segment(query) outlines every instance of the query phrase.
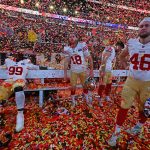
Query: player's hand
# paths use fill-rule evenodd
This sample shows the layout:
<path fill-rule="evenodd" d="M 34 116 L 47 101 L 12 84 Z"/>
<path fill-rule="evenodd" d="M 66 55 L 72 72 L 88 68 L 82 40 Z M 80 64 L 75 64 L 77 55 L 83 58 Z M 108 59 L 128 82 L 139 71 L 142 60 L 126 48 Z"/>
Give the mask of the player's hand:
<path fill-rule="evenodd" d="M 48 67 L 46 66 L 39 66 L 39 69 L 42 70 L 48 70 Z"/>

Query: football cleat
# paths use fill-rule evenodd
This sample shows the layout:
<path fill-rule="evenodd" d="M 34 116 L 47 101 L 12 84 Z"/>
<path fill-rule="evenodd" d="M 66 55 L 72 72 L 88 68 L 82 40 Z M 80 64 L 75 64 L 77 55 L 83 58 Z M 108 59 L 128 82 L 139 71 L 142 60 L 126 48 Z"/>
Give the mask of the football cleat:
<path fill-rule="evenodd" d="M 76 100 L 72 100 L 72 107 L 75 107 L 77 105 L 77 101 Z"/>
<path fill-rule="evenodd" d="M 99 107 L 103 107 L 103 104 L 100 100 L 98 103 Z"/>
<path fill-rule="evenodd" d="M 141 133 L 142 129 L 143 128 L 137 125 L 136 125 L 131 129 L 130 129 L 126 131 L 130 134 L 136 135 L 140 133 Z"/>
<path fill-rule="evenodd" d="M 24 114 L 22 113 L 18 113 L 17 115 L 16 128 L 16 132 L 20 132 L 24 127 Z"/>
<path fill-rule="evenodd" d="M 108 141 L 108 145 L 112 146 L 113 147 L 117 145 L 117 139 L 120 137 L 118 136 L 114 134 L 113 134 L 109 140 Z"/>
<path fill-rule="evenodd" d="M 107 97 L 106 95 L 105 100 L 109 102 L 111 101 L 111 98 L 108 96 Z"/>
<path fill-rule="evenodd" d="M 103 105 L 102 98 L 100 97 L 98 97 L 97 101 L 98 99 L 98 103 L 99 107 L 103 107 Z"/>

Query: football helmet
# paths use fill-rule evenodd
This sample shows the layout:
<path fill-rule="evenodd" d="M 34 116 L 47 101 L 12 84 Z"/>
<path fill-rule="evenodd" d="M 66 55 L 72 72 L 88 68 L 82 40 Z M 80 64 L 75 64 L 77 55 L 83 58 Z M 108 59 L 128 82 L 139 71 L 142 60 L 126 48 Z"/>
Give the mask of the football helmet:
<path fill-rule="evenodd" d="M 145 103 L 144 106 L 144 115 L 148 118 L 150 118 L 150 98 L 148 98 Z"/>
<path fill-rule="evenodd" d="M 93 91 L 96 87 L 96 82 L 94 78 L 89 77 L 85 80 L 84 87 L 84 88 L 90 91 Z"/>
<path fill-rule="evenodd" d="M 56 114 L 60 115 L 63 114 L 69 115 L 69 111 L 65 108 L 63 107 L 59 107 L 56 112 Z"/>

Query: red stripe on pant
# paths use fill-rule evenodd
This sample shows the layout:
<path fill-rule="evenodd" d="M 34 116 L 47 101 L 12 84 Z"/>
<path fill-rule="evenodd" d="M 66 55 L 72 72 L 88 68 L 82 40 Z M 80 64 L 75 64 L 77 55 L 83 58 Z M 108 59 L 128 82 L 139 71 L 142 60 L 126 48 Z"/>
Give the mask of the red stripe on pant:
<path fill-rule="evenodd" d="M 101 98 L 103 93 L 103 92 L 105 89 L 105 85 L 99 85 L 98 92 L 98 94 Z"/>
<path fill-rule="evenodd" d="M 83 89 L 83 93 L 86 94 L 88 94 L 88 90 L 87 89 Z"/>
<path fill-rule="evenodd" d="M 105 91 L 106 96 L 108 96 L 110 94 L 111 90 L 112 83 L 110 84 L 106 84 Z"/>
<path fill-rule="evenodd" d="M 71 90 L 71 95 L 75 95 L 75 90 Z"/>
<path fill-rule="evenodd" d="M 117 125 L 122 126 L 127 116 L 128 110 L 130 109 L 126 109 L 120 108 L 118 112 L 116 123 Z"/>

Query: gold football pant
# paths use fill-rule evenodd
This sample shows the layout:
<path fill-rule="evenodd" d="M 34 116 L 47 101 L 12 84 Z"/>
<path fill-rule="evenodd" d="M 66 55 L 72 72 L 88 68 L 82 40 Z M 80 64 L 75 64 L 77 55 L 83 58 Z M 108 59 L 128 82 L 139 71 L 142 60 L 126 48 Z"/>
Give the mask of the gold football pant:
<path fill-rule="evenodd" d="M 11 80 L 13 79 L 9 79 L 7 80 L 6 80 L 1 84 L 0 89 L 0 101 L 6 99 L 7 99 L 13 94 L 14 90 L 14 88 L 20 86 L 24 87 L 25 85 L 25 80 L 21 79 L 19 79 L 15 81 Z"/>
<path fill-rule="evenodd" d="M 78 78 L 79 78 L 82 85 L 83 87 L 85 82 L 85 81 L 87 77 L 86 72 L 77 73 L 73 72 L 71 72 L 70 78 L 71 86 L 76 86 L 77 84 L 77 82 Z"/>
<path fill-rule="evenodd" d="M 125 109 L 129 109 L 133 104 L 134 100 L 137 100 L 139 109 L 139 111 L 143 111 L 145 101 L 150 97 L 150 81 L 144 81 L 133 79 L 135 78 L 128 77 L 124 85 L 122 92 L 122 97 L 123 99 L 121 103 L 121 107 Z"/>

